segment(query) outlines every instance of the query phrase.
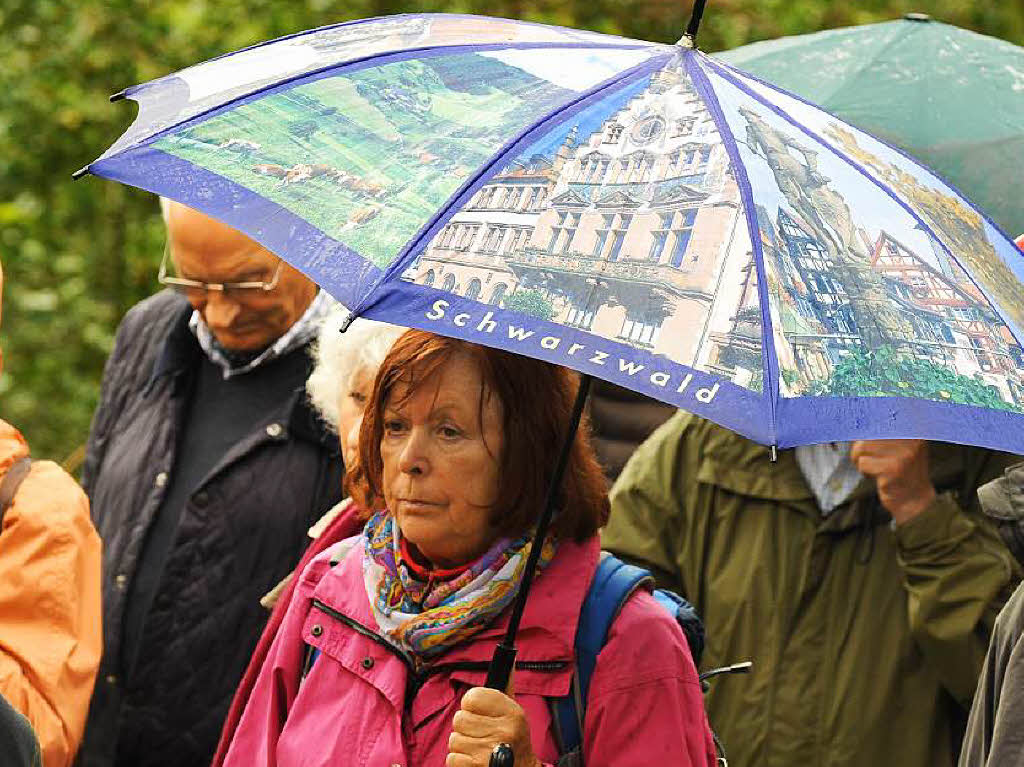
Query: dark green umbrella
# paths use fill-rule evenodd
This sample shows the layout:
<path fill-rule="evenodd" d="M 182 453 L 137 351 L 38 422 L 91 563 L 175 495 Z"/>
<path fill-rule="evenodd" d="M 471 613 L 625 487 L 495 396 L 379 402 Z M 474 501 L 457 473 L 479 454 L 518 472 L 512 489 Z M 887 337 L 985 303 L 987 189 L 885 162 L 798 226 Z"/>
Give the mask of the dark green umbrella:
<path fill-rule="evenodd" d="M 819 105 L 839 117 L 903 149 L 938 172 L 984 209 L 1003 229 L 1014 235 L 1024 232 L 1024 207 L 1021 203 L 1020 185 L 1024 172 L 1024 48 L 935 21 L 924 15 L 912 14 L 900 20 L 761 42 L 717 54 L 722 60 Z"/>

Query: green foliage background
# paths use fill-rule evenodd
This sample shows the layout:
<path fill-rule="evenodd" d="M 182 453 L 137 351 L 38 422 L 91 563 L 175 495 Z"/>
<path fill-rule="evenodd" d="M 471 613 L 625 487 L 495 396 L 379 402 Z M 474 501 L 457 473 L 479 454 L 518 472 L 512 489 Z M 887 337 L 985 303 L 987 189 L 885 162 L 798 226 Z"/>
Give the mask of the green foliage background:
<path fill-rule="evenodd" d="M 130 102 L 108 103 L 110 93 L 252 43 L 307 28 L 355 18 L 406 12 L 448 11 L 508 16 L 666 42 L 676 41 L 687 24 L 690 0 L 161 0 L 0 0 L 0 252 L 5 270 L 6 292 L 1 340 L 5 368 L 0 380 L 0 415 L 26 432 L 36 456 L 76 462 L 74 452 L 85 441 L 103 367 L 120 316 L 134 303 L 155 290 L 155 276 L 164 240 L 157 204 L 150 195 L 93 177 L 72 184 L 68 174 L 98 156 L 135 117 Z M 886 20 L 914 11 L 1021 44 L 1024 40 L 1024 1 L 979 2 L 973 0 L 710 0 L 699 40 L 710 51 L 783 35 Z"/>

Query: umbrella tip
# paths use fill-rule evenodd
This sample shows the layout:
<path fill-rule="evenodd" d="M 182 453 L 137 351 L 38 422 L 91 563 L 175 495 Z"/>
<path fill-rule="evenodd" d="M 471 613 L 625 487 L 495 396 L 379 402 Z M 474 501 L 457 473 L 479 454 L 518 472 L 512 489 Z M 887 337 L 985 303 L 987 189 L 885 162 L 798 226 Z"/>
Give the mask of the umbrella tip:
<path fill-rule="evenodd" d="M 903 17 L 905 20 L 915 22 L 929 22 L 933 21 L 932 17 L 928 14 L 924 13 L 915 12 L 911 13 L 906 13 Z"/>
<path fill-rule="evenodd" d="M 109 101 L 112 103 L 122 100 L 126 98 L 126 90 L 122 90 L 109 96 Z"/>
<path fill-rule="evenodd" d="M 71 174 L 72 180 L 78 180 L 84 176 L 89 173 L 89 166 L 85 166 Z"/>
<path fill-rule="evenodd" d="M 349 328 L 358 315 L 351 311 L 344 316 L 340 325 L 339 330 L 340 333 L 345 333 Z"/>

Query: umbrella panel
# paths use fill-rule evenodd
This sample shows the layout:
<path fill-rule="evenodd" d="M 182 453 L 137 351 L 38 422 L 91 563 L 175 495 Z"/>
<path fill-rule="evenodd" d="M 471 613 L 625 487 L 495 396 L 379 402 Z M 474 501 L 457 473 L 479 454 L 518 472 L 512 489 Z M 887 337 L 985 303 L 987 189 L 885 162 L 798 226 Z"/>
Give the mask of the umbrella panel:
<path fill-rule="evenodd" d="M 783 441 L 798 440 L 815 429 L 814 420 L 827 415 L 850 422 L 867 416 L 870 404 L 861 413 L 821 396 L 861 398 L 916 397 L 1022 413 L 1024 368 L 1019 329 L 1024 325 L 1024 261 L 1004 236 L 934 175 L 883 144 L 815 108 L 718 65 L 710 64 L 710 83 L 720 103 L 749 182 L 750 201 L 757 211 L 759 246 L 765 259 L 774 343 L 780 366 L 781 420 L 788 432 Z M 801 397 L 802 413 L 785 402 Z M 960 416 L 949 410 L 951 430 Z"/>
<path fill-rule="evenodd" d="M 503 148 L 509 136 L 522 132 L 540 116 L 575 97 L 577 93 L 505 62 L 518 60 L 515 52 L 427 55 L 348 70 L 341 74 L 304 83 L 244 104 L 155 141 L 151 147 L 232 180 L 273 203 L 277 203 L 380 268 L 386 268 L 421 227 L 475 171 Z M 615 71 L 610 67 L 592 72 L 578 84 L 582 91 Z M 628 66 L 643 57 L 624 51 L 619 62 Z"/>

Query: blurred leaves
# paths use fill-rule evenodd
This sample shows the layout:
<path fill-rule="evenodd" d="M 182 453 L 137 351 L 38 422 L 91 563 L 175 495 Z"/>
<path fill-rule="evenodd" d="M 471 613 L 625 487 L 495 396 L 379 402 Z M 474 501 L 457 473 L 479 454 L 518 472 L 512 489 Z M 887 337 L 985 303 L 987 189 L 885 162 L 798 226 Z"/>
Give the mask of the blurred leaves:
<path fill-rule="evenodd" d="M 666 42 L 678 40 L 689 16 L 689 0 L 304 0 L 5 0 L 0 6 L 0 250 L 6 279 L 4 322 L 0 334 L 6 368 L 0 380 L 0 414 L 27 433 L 37 457 L 66 458 L 84 441 L 98 393 L 102 367 L 119 320 L 127 308 L 156 289 L 155 275 L 163 245 L 163 230 L 156 202 L 150 195 L 92 177 L 73 183 L 68 174 L 97 157 L 135 117 L 129 102 L 109 104 L 108 94 L 246 45 L 296 31 L 355 18 L 406 12 L 446 11 L 508 16 Z M 959 0 L 860 0 L 854 4 L 817 0 L 710 0 L 699 40 L 707 51 L 757 40 L 839 26 L 887 20 L 910 11 L 928 12 L 941 20 L 1024 43 L 1024 9 L 1020 2 L 982 3 Z"/>

